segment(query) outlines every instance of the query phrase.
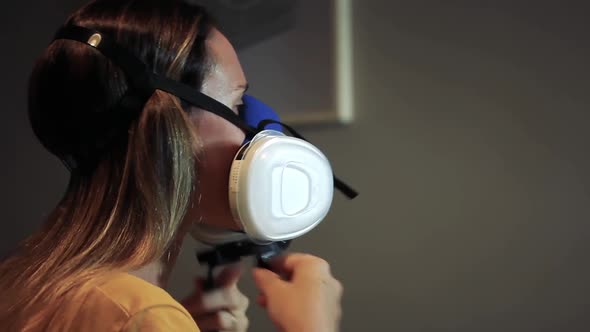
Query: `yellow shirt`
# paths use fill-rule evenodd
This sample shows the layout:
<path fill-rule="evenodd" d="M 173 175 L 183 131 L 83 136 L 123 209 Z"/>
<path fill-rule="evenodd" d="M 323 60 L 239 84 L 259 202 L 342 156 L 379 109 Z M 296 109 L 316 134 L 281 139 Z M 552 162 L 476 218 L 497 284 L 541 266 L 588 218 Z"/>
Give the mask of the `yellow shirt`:
<path fill-rule="evenodd" d="M 66 297 L 53 317 L 43 330 L 52 332 L 75 331 L 87 331 L 148 332 L 164 331 L 199 332 L 197 325 L 185 308 L 175 300 L 164 290 L 142 279 L 126 273 L 118 273 L 106 282 L 89 290 L 76 301 L 68 301 Z"/>

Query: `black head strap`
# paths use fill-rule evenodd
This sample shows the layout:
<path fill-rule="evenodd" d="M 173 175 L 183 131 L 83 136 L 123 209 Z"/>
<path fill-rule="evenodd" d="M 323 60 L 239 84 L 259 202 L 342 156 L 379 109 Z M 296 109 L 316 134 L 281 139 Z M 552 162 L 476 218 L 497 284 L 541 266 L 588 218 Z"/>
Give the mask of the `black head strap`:
<path fill-rule="evenodd" d="M 143 100 L 144 105 L 157 89 L 170 93 L 190 104 L 204 109 L 213 113 L 225 119 L 240 128 L 248 135 L 253 135 L 256 133 L 255 129 L 247 125 L 228 107 L 214 99 L 198 91 L 191 87 L 152 72 L 147 67 L 144 63 L 126 49 L 120 46 L 114 41 L 98 31 L 78 26 L 70 25 L 66 25 L 57 32 L 55 39 L 64 39 L 77 41 L 91 46 L 98 50 L 102 53 L 124 72 L 135 94 Z"/>

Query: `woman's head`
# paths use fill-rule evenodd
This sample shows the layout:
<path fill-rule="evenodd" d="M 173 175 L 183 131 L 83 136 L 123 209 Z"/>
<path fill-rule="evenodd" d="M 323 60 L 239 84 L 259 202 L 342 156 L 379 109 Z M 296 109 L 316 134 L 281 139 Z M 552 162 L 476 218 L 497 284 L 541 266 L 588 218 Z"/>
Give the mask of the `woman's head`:
<path fill-rule="evenodd" d="M 0 268 L 5 277 L 0 282 L 5 289 L 12 279 L 21 278 L 26 285 L 17 297 L 22 302 L 14 303 L 13 309 L 51 300 L 66 291 L 78 280 L 86 280 L 102 271 L 117 269 L 133 269 L 165 256 L 177 244 L 176 239 L 182 226 L 202 217 L 206 222 L 230 226 L 231 215 L 227 201 L 227 174 L 233 155 L 245 137 L 240 129 L 208 112 L 201 112 L 193 107 L 183 107 L 177 97 L 157 90 L 133 119 L 126 118 L 121 101 L 130 88 L 124 73 L 97 50 L 82 43 L 68 40 L 55 40 L 36 62 L 30 82 L 29 95 L 29 112 L 33 130 L 45 147 L 75 168 L 67 193 L 40 232 L 26 240 L 21 254 L 5 262 Z M 236 110 L 246 86 L 245 78 L 233 49 L 225 37 L 215 29 L 207 13 L 200 7 L 173 0 L 96 0 L 73 14 L 67 23 L 97 30 L 113 39 L 145 63 L 150 70 L 199 90 Z M 15 265 L 26 266 L 26 272 L 15 269 Z M 0 310 L 7 315 L 14 311 Z M 184 218 L 187 207 L 191 212 Z"/>
<path fill-rule="evenodd" d="M 130 89 L 127 78 L 122 71 L 100 52 L 82 43 L 68 40 L 55 40 L 36 64 L 30 82 L 29 111 L 34 131 L 48 149 L 68 162 L 75 164 L 74 177 L 63 204 L 71 206 L 70 214 L 59 219 L 69 223 L 81 223 L 86 243 L 80 243 L 81 247 L 98 245 L 99 239 L 104 236 L 104 246 L 118 247 L 118 251 L 127 256 L 133 256 L 130 251 L 137 251 L 139 261 L 156 258 L 170 244 L 181 221 L 193 184 L 193 164 L 195 148 L 199 144 L 190 120 L 177 98 L 160 90 L 153 94 L 136 117 L 126 122 L 129 110 L 121 107 L 120 102 Z M 113 39 L 141 60 L 154 72 L 182 82 L 200 90 L 212 64 L 206 41 L 212 29 L 210 19 L 200 7 L 187 5 L 179 1 L 125 1 L 99 0 L 89 4 L 70 17 L 68 23 L 97 30 Z"/>
<path fill-rule="evenodd" d="M 123 71 L 97 50 L 79 42 L 58 38 L 36 64 L 30 86 L 30 113 L 34 131 L 46 147 L 74 167 L 75 180 L 71 188 L 86 192 L 98 185 L 109 186 L 110 192 L 107 196 L 117 208 L 117 220 L 132 219 L 141 227 L 158 226 L 161 237 L 166 229 L 168 241 L 179 224 L 187 203 L 201 200 L 201 204 L 191 204 L 190 218 L 229 227 L 233 226 L 227 202 L 226 183 L 231 159 L 245 136 L 240 130 L 215 115 L 185 105 L 183 110 L 177 98 L 159 90 L 148 101 L 142 111 L 122 108 L 122 102 L 133 89 Z M 210 96 L 236 111 L 247 84 L 236 54 L 229 42 L 212 24 L 210 19 L 201 8 L 178 1 L 112 1 L 104 0 L 91 3 L 72 16 L 67 23 L 96 30 L 111 38 L 144 62 L 151 71 L 183 83 Z M 139 220 L 122 214 L 145 210 Z M 200 162 L 195 168 L 195 155 Z M 120 226 L 132 224 L 127 221 Z"/>
<path fill-rule="evenodd" d="M 122 102 L 129 89 L 129 83 L 122 70 L 96 49 L 75 41 L 59 39 L 53 42 L 37 62 L 30 81 L 29 110 L 34 131 L 49 150 L 61 157 L 79 164 L 94 164 L 96 160 L 89 162 L 85 159 L 96 159 L 97 151 L 106 141 L 118 138 L 126 139 L 126 135 L 115 136 L 117 130 L 124 133 L 129 123 L 125 123 L 125 114 L 131 112 L 122 110 Z M 190 6 L 178 1 L 119 1 L 99 0 L 89 4 L 71 16 L 67 23 L 97 30 L 113 39 L 145 63 L 148 69 L 199 89 L 211 65 L 205 41 L 212 30 L 211 20 L 200 7 Z M 140 110 L 134 110 L 132 120 Z"/>

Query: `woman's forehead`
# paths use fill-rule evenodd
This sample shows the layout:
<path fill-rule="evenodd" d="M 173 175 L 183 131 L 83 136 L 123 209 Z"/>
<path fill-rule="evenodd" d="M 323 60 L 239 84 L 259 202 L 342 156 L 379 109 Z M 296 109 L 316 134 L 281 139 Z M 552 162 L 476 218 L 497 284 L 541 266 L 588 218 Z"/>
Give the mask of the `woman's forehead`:
<path fill-rule="evenodd" d="M 227 38 L 217 29 L 213 29 L 209 37 L 207 42 L 209 49 L 212 62 L 212 67 L 209 72 L 208 79 L 224 81 L 226 84 L 231 85 L 238 86 L 246 84 L 246 78 L 235 50 Z M 233 86 L 227 86 L 230 88 Z"/>

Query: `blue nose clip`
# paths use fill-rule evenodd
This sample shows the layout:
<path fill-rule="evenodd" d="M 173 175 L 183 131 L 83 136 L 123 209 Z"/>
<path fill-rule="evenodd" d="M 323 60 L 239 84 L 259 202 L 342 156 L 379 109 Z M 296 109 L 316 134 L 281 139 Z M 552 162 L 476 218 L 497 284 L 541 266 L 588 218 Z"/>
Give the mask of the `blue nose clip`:
<path fill-rule="evenodd" d="M 259 123 L 263 120 L 272 119 L 270 120 L 280 121 L 278 114 L 269 106 L 252 96 L 248 95 L 244 95 L 242 99 L 243 103 L 242 109 L 240 111 L 239 116 L 245 123 L 254 128 L 258 128 Z M 270 123 L 265 126 L 264 129 L 269 130 L 275 130 L 283 133 L 283 129 L 280 124 Z M 246 137 L 244 144 L 250 141 L 252 137 Z"/>

